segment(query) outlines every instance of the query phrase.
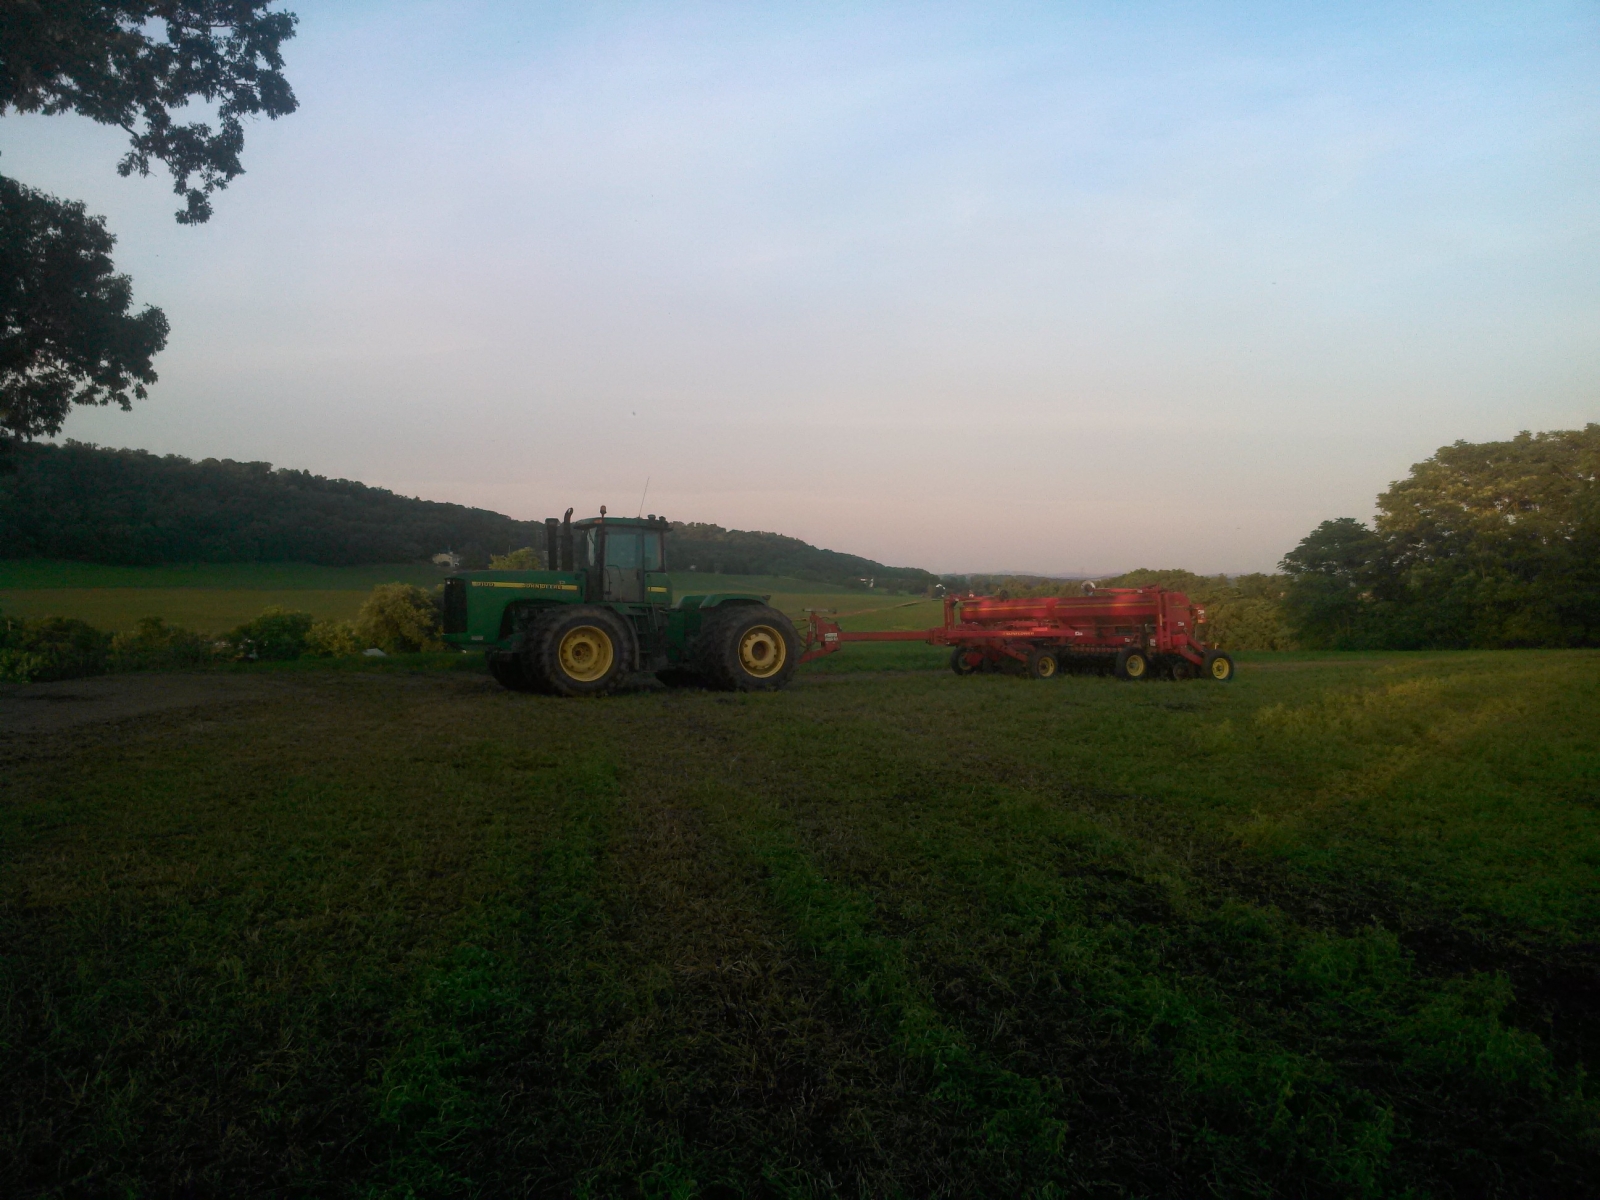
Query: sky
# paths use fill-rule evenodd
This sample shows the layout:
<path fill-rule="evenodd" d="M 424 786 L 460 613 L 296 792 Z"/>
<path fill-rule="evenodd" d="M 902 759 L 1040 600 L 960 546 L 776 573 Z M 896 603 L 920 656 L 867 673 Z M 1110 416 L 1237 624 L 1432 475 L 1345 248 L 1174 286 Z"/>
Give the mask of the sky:
<path fill-rule="evenodd" d="M 0 171 L 105 215 L 139 303 L 160 305 L 173 327 L 150 398 L 132 411 L 77 409 L 62 437 L 189 456 L 264 461 L 526 517 L 635 511 L 792 535 L 834 549 L 932 570 L 1100 574 L 1143 566 L 1231 572 L 1267 570 L 1322 519 L 1371 516 L 1376 494 L 1442 445 L 1600 422 L 1600 5 L 1572 4 L 301 3 L 286 65 L 301 111 L 247 127 L 244 166 L 204 227 L 178 227 L 168 177 L 118 178 L 125 135 L 74 116 L 0 118 Z"/>

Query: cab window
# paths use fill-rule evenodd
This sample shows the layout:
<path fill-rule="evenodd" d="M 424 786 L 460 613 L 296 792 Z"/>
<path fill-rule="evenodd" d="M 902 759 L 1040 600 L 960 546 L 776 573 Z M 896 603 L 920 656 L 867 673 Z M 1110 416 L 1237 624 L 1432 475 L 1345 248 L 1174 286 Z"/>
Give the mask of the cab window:
<path fill-rule="evenodd" d="M 612 529 L 607 531 L 606 548 L 606 566 L 610 568 L 627 569 L 639 569 L 642 564 L 641 536 L 637 531 Z"/>

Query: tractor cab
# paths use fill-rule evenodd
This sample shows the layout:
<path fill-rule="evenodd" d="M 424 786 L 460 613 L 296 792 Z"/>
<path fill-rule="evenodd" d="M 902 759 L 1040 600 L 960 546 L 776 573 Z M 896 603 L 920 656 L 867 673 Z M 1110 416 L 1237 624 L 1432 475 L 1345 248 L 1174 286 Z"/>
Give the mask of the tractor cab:
<path fill-rule="evenodd" d="M 662 518 L 618 518 L 603 516 L 572 522 L 573 569 L 584 572 L 589 579 L 588 598 L 597 602 L 667 607 L 672 598 L 663 543 L 669 524 Z"/>

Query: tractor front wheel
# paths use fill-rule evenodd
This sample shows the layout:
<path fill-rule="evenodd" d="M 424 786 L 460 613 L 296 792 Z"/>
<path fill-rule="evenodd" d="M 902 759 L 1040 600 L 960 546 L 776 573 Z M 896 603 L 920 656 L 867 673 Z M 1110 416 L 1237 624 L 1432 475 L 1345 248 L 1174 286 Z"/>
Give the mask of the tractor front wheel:
<path fill-rule="evenodd" d="M 732 691 L 769 691 L 781 689 L 790 681 L 797 667 L 800 654 L 799 638 L 791 621 L 775 609 L 761 604 L 736 604 L 718 608 L 706 616 L 693 647 L 693 669 L 713 688 Z"/>
<path fill-rule="evenodd" d="M 1148 678 L 1150 671 L 1150 661 L 1142 650 L 1130 647 L 1118 651 L 1113 672 L 1117 679 L 1127 681 L 1142 680 Z"/>
<path fill-rule="evenodd" d="M 578 606 L 555 610 L 543 617 L 531 632 L 524 671 L 533 676 L 534 685 L 543 684 L 554 694 L 567 696 L 598 695 L 611 691 L 625 679 L 633 653 L 629 633 L 614 613 L 600 607 Z"/>

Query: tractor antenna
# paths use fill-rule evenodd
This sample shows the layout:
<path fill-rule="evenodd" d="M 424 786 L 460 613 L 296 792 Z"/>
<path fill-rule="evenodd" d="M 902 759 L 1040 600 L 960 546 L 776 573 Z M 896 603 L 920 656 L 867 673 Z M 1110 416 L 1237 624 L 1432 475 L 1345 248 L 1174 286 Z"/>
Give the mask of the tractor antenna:
<path fill-rule="evenodd" d="M 648 475 L 641 497 L 641 502 L 639 508 L 639 515 L 643 515 L 643 509 L 650 482 L 650 478 Z"/>

